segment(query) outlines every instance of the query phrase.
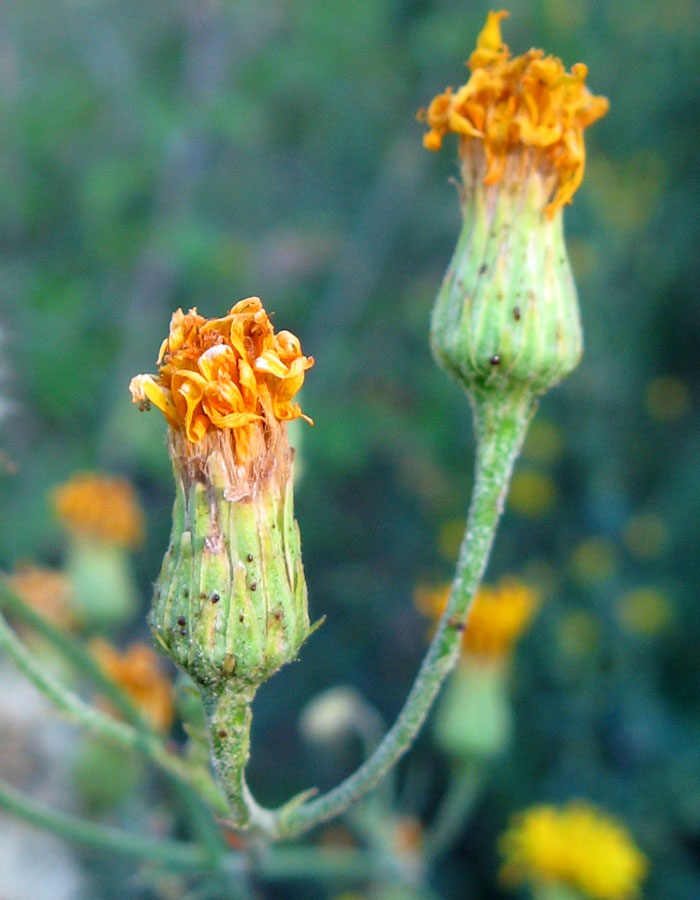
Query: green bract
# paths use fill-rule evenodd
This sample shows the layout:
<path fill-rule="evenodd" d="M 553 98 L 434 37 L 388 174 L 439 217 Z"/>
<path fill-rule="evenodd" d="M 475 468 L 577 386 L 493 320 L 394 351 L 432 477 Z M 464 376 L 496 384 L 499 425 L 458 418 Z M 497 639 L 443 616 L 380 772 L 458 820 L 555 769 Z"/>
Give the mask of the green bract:
<path fill-rule="evenodd" d="M 582 335 L 576 290 L 564 243 L 561 209 L 549 220 L 542 211 L 546 202 L 545 187 L 536 172 L 522 182 L 485 186 L 475 179 L 473 188 L 466 186 L 462 202 L 464 221 L 456 248 L 436 300 L 431 327 L 432 348 L 437 361 L 466 388 L 500 392 L 517 387 L 543 393 L 576 367 L 582 352 Z"/>

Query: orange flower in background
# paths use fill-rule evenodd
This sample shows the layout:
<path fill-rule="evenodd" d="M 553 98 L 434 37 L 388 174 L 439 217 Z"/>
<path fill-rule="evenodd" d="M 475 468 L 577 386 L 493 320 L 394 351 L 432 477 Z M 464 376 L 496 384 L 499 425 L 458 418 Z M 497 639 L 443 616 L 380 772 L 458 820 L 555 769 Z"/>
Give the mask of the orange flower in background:
<path fill-rule="evenodd" d="M 134 489 L 126 479 L 93 472 L 85 472 L 78 474 L 54 490 L 52 498 L 57 516 L 66 527 L 77 536 L 117 545 L 137 546 L 143 539 L 143 514 Z"/>
<path fill-rule="evenodd" d="M 463 640 L 464 653 L 474 657 L 495 661 L 507 658 L 517 640 L 529 626 L 540 605 L 540 599 L 537 593 L 517 578 L 510 577 L 501 579 L 496 587 L 481 586 L 475 595 L 468 617 Z M 446 607 L 450 591 L 450 584 L 435 588 L 419 588 L 416 592 L 416 607 L 426 615 L 437 619 Z"/>
<path fill-rule="evenodd" d="M 213 446 L 227 445 L 232 454 L 229 473 L 232 477 L 238 468 L 253 469 L 275 444 L 279 424 L 301 417 L 311 422 L 293 399 L 302 386 L 306 373 L 315 360 L 302 354 L 299 340 L 287 330 L 276 333 L 259 297 L 251 297 L 237 303 L 224 318 L 207 320 L 192 309 L 186 314 L 180 309 L 172 315 L 169 337 L 162 343 L 158 359 L 158 375 L 136 375 L 129 384 L 133 401 L 146 408 L 152 403 L 162 411 L 183 455 L 205 461 Z"/>
<path fill-rule="evenodd" d="M 133 643 L 122 653 L 103 639 L 96 639 L 90 642 L 90 650 L 101 668 L 124 692 L 143 716 L 156 730 L 164 732 L 170 729 L 174 717 L 173 695 L 171 683 L 161 670 L 158 654 L 151 648 L 141 643 Z"/>
<path fill-rule="evenodd" d="M 52 623 L 61 627 L 70 628 L 76 624 L 72 609 L 72 592 L 69 579 L 59 571 L 32 565 L 20 566 L 13 574 L 7 576 L 7 582 L 11 589 L 30 607 Z"/>
<path fill-rule="evenodd" d="M 555 211 L 571 201 L 582 180 L 585 162 L 583 130 L 607 113 L 609 105 L 607 99 L 593 95 L 585 85 L 587 67 L 579 62 L 568 73 L 561 60 L 538 49 L 532 49 L 520 56 L 511 57 L 508 46 L 502 42 L 500 21 L 509 15 L 506 11 L 490 12 L 468 63 L 471 75 L 467 83 L 455 91 L 451 88 L 435 97 L 428 108 L 419 112 L 419 118 L 426 122 L 430 129 L 424 137 L 424 147 L 433 151 L 440 149 L 444 135 L 452 131 L 460 136 L 460 154 L 464 161 L 485 153 L 484 185 L 495 185 L 503 179 L 508 158 L 515 153 L 521 157 L 518 165 L 520 180 L 531 164 L 554 179 L 551 199 L 544 211 L 550 219 Z"/>

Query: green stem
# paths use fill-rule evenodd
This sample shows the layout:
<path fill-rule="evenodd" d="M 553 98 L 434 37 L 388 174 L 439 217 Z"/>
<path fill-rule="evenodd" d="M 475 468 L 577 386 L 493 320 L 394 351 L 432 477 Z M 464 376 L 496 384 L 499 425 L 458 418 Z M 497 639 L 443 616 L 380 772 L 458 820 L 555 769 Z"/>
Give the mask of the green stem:
<path fill-rule="evenodd" d="M 197 845 L 173 841 L 149 839 L 140 834 L 131 834 L 115 828 L 81 820 L 73 816 L 52 810 L 26 796 L 0 781 L 0 808 L 21 818 L 28 823 L 63 838 L 75 841 L 94 850 L 124 855 L 172 868 L 187 870 L 198 869 L 207 870 L 215 866 L 215 861 L 209 853 Z"/>
<path fill-rule="evenodd" d="M 484 764 L 474 760 L 462 765 L 453 772 L 446 792 L 423 842 L 423 850 L 426 860 L 434 862 L 449 849 L 460 833 L 481 792 L 484 782 Z"/>
<path fill-rule="evenodd" d="M 128 697 L 106 674 L 82 643 L 51 623 L 26 604 L 9 586 L 4 579 L 0 579 L 0 605 L 46 640 L 56 649 L 78 670 L 91 680 L 97 687 L 99 691 L 118 711 L 128 722 L 141 729 L 148 730 L 149 726 Z"/>
<path fill-rule="evenodd" d="M 93 851 L 122 855 L 179 871 L 223 872 L 234 878 L 254 872 L 260 879 L 268 881 L 303 880 L 370 880 L 381 863 L 376 854 L 360 850 L 308 847 L 272 848 L 258 857 L 249 859 L 239 854 L 230 853 L 223 857 L 214 856 L 198 845 L 175 841 L 149 838 L 97 823 L 81 820 L 73 816 L 50 809 L 0 781 L 0 808 L 20 818 L 29 824 L 62 838 L 76 842 Z"/>
<path fill-rule="evenodd" d="M 534 393 L 528 389 L 524 391 L 490 392 L 486 390 L 472 395 L 477 446 L 475 482 L 466 530 L 448 603 L 407 700 L 398 718 L 377 749 L 355 773 L 325 795 L 305 802 L 296 798 L 275 812 L 273 837 L 290 838 L 340 814 L 375 785 L 409 748 L 420 728 L 441 685 L 456 663 L 460 650 L 463 629 L 470 603 L 483 575 L 505 499 L 513 467 L 536 405 Z"/>
<path fill-rule="evenodd" d="M 122 717 L 136 728 L 158 736 L 121 688 L 103 670 L 83 643 L 56 626 L 31 608 L 7 583 L 5 579 L 0 578 L 0 605 L 52 645 L 62 656 L 95 685 L 99 693 L 112 704 Z M 190 784 L 171 773 L 166 773 L 171 780 L 177 796 L 195 827 L 196 832 L 213 850 L 221 844 L 221 835 L 202 799 Z"/>
<path fill-rule="evenodd" d="M 203 692 L 202 697 L 209 727 L 209 736 L 213 763 L 218 782 L 222 787 L 231 806 L 228 821 L 233 827 L 246 828 L 250 823 L 253 803 L 245 781 L 245 770 L 250 754 L 250 731 L 252 718 L 251 705 L 257 686 L 253 684 L 243 691 L 239 684 L 224 683 L 215 693 Z"/>
<path fill-rule="evenodd" d="M 110 717 L 91 707 L 53 678 L 38 659 L 33 656 L 17 637 L 0 613 L 0 650 L 6 651 L 22 673 L 67 717 L 88 731 L 121 747 L 135 750 L 143 754 L 162 770 L 177 777 L 190 784 L 209 802 L 213 809 L 222 814 L 228 811 L 228 806 L 207 771 L 189 767 L 186 761 L 168 751 L 160 739 L 151 733 L 139 730 Z"/>

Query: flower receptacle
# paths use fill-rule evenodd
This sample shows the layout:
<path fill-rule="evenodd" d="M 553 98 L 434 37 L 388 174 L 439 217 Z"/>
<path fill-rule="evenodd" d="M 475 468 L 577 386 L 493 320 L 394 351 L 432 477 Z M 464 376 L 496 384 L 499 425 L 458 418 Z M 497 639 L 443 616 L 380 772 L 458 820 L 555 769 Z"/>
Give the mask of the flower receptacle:
<path fill-rule="evenodd" d="M 431 342 L 436 361 L 470 392 L 500 393 L 518 388 L 541 394 L 575 368 L 582 354 L 582 334 L 576 290 L 564 242 L 561 208 L 550 217 L 542 211 L 550 189 L 538 172 L 530 172 L 515 190 L 511 181 L 498 185 L 484 185 L 478 173 L 465 173 L 462 204 L 464 221 L 455 250 L 435 303 L 431 326 Z M 464 165 L 473 164 L 473 156 Z"/>
<path fill-rule="evenodd" d="M 270 478 L 260 483 L 249 497 L 234 501 L 226 500 L 222 483 L 188 478 L 176 469 L 177 494 L 173 514 L 173 533 L 155 589 L 150 621 L 158 642 L 171 658 L 194 679 L 204 693 L 219 693 L 224 683 L 238 684 L 241 689 L 264 682 L 286 662 L 294 659 L 310 631 L 305 580 L 301 561 L 299 531 L 292 512 L 292 481 Z"/>

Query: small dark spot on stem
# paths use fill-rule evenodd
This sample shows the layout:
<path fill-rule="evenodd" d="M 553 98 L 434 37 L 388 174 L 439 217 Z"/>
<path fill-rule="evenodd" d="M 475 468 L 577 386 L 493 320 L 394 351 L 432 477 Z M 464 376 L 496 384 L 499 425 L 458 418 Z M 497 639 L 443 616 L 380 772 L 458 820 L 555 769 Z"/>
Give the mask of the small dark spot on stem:
<path fill-rule="evenodd" d="M 185 628 L 181 628 L 179 632 L 182 636 L 186 636 L 187 635 L 187 631 Z"/>
<path fill-rule="evenodd" d="M 254 558 L 252 554 L 249 553 L 247 556 L 247 560 L 248 562 L 252 562 Z"/>
<path fill-rule="evenodd" d="M 461 632 L 465 630 L 466 624 L 462 621 L 450 621 L 448 625 L 456 631 Z"/>
<path fill-rule="evenodd" d="M 187 598 L 189 595 L 189 589 L 186 587 L 184 587 L 182 591 L 184 597 Z"/>
<path fill-rule="evenodd" d="M 182 627 L 186 625 L 186 618 L 183 616 L 181 616 L 177 618 L 177 624 Z"/>
<path fill-rule="evenodd" d="M 501 363 L 501 358 L 499 354 L 495 354 L 490 357 L 489 361 L 492 366 L 496 366 Z"/>
<path fill-rule="evenodd" d="M 241 623 L 241 625 L 244 621 L 244 616 L 245 615 L 241 614 L 238 619 L 239 623 Z"/>
<path fill-rule="evenodd" d="M 218 593 L 214 592 L 211 596 L 211 602 L 214 604 L 218 603 L 220 599 L 220 595 Z"/>
<path fill-rule="evenodd" d="M 516 321 L 520 321 L 521 317 L 521 313 L 520 308 L 519 306 L 515 306 L 513 310 L 513 316 Z"/>
<path fill-rule="evenodd" d="M 488 270 L 488 266 L 486 263 L 482 263 L 478 269 L 478 273 L 479 275 L 483 275 Z"/>
<path fill-rule="evenodd" d="M 227 730 L 221 729 L 217 732 L 219 738 L 224 739 L 228 736 Z"/>
<path fill-rule="evenodd" d="M 257 585 L 254 581 L 252 584 L 251 582 L 250 589 L 252 591 L 256 591 L 257 587 Z"/>

